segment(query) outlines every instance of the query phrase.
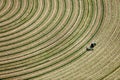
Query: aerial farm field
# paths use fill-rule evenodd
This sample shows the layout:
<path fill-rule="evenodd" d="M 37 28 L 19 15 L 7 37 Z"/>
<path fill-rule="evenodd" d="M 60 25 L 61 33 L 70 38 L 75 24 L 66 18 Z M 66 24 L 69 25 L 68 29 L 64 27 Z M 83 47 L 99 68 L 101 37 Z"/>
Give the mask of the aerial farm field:
<path fill-rule="evenodd" d="M 0 80 L 120 80 L 120 0 L 0 0 Z M 92 51 L 87 51 L 86 48 L 89 47 L 92 42 L 96 42 L 96 45 Z"/>

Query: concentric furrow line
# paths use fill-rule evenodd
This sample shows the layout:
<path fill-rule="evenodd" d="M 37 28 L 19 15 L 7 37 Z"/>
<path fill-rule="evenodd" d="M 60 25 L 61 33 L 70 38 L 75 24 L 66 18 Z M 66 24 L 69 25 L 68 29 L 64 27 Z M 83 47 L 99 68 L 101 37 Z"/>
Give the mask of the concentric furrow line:
<path fill-rule="evenodd" d="M 9 11 L 14 7 L 12 6 L 14 3 L 14 1 L 13 1 L 7 0 L 9 1 L 5 1 L 5 5 L 3 6 L 1 10 L 2 10 L 0 14 L 1 20 L 2 18 L 2 17 L 8 13 L 9 13 Z"/>
<path fill-rule="evenodd" d="M 23 13 L 24 15 L 25 9 L 29 8 L 28 7 L 27 4 L 28 6 L 28 2 L 24 2 L 24 4 L 21 3 L 21 1 L 17 2 L 15 2 L 16 4 L 13 12 L 12 9 L 9 13 L 2 17 L 8 16 L 10 16 L 6 18 L 8 19 L 6 19 L 2 21 L 1 21 L 3 25 L 1 25 L 2 29 L 1 33 L 4 32 L 6 32 L 11 29 L 15 28 L 15 27 L 21 20 L 24 16 Z M 30 7 L 29 10 L 31 10 Z M 18 15 L 16 15 L 17 13 Z M 27 13 L 28 15 L 28 12 Z M 20 14 L 18 14 L 18 13 L 19 13 Z M 15 23 L 12 23 L 13 22 Z M 22 22 L 21 21 L 21 23 L 22 23 Z"/>
<path fill-rule="evenodd" d="M 119 0 L 0 0 L 0 79 L 7 80 L 111 80 L 120 79 L 120 47 L 120 28 L 120 14 L 119 16 L 120 10 L 120 6 Z M 93 40 L 97 44 L 93 51 L 86 51 L 86 47 L 89 47 Z"/>
<path fill-rule="evenodd" d="M 22 12 L 22 14 L 20 14 L 21 16 L 16 19 L 17 23 L 19 22 L 20 24 L 16 24 L 16 22 L 12 23 L 9 24 L 9 25 L 6 25 L 9 26 L 9 27 L 12 26 L 12 27 L 15 27 L 13 29 L 9 29 L 7 30 L 5 29 L 5 31 L 3 31 L 4 29 L 2 31 L 1 33 L 2 36 L 1 36 L 1 38 L 7 36 L 7 37 L 11 35 L 14 35 L 10 33 L 13 33 L 13 30 L 16 29 L 16 27 L 19 27 L 20 25 L 23 25 L 23 22 L 25 23 L 27 20 L 31 19 L 30 17 L 33 16 L 36 10 L 37 7 L 35 6 L 33 7 L 34 4 L 33 2 L 32 4 L 30 2 L 24 2 L 24 3 L 21 3 L 21 6 L 20 6 L 21 8 L 20 11 L 17 11 L 21 13 Z M 20 29 L 18 28 L 18 30 L 14 31 L 14 32 L 20 32 L 18 31 Z M 22 28 L 27 29 L 25 27 L 22 27 Z M 22 4 L 26 6 L 22 6 Z M 25 4 L 25 3 L 27 3 Z M 33 9 L 35 9 L 33 10 Z M 28 14 L 30 14 L 28 15 Z M 17 19 L 19 19 L 17 20 Z M 13 24 L 15 24 L 13 25 Z M 30 5 L 31 4 L 31 5 Z M 19 21 L 18 20 L 19 20 Z M 30 25 L 30 24 L 29 24 Z M 10 26 L 9 26 L 10 25 Z M 12 30 L 12 31 L 11 31 Z M 3 34 L 2 34 L 3 33 Z"/>
<path fill-rule="evenodd" d="M 0 10 L 2 10 L 6 3 L 6 1 L 1 0 L 0 3 Z"/>

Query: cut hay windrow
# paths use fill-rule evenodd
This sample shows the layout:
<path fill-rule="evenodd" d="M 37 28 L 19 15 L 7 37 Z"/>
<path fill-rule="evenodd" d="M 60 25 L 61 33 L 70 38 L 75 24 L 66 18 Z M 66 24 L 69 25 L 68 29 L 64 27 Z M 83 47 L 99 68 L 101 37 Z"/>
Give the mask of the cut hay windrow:
<path fill-rule="evenodd" d="M 0 0 L 0 79 L 5 80 L 119 80 L 120 78 L 120 25 L 120 1 L 118 0 Z M 97 44 L 92 51 L 87 51 L 86 48 L 89 47 L 92 42 L 94 42 Z"/>

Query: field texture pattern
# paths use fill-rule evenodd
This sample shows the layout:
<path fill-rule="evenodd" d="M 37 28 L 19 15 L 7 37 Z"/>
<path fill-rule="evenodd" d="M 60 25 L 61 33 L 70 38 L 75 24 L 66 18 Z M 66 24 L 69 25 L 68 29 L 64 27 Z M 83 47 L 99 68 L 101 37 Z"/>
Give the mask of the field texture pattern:
<path fill-rule="evenodd" d="M 0 80 L 120 80 L 120 0 L 0 0 Z M 89 47 L 91 42 L 96 42 L 96 45 L 93 51 L 86 51 L 86 47 Z"/>

